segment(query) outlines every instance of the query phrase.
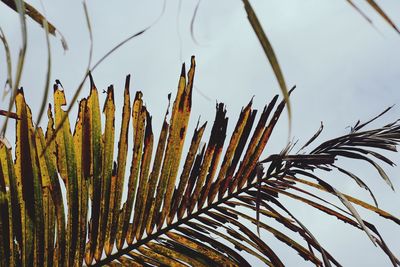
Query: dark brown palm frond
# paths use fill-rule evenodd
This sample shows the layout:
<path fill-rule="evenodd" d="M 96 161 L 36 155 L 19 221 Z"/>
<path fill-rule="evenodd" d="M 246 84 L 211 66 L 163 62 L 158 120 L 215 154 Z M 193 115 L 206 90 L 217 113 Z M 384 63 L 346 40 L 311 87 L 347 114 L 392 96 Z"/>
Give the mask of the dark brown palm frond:
<path fill-rule="evenodd" d="M 262 237 L 268 233 L 293 250 L 303 259 L 319 266 L 340 266 L 339 262 L 329 253 L 306 226 L 290 212 L 278 197 L 283 196 L 306 204 L 366 232 L 372 241 L 386 253 L 395 267 L 400 264 L 375 227 L 360 217 L 354 206 L 360 206 L 398 224 L 399 219 L 373 205 L 340 192 L 317 174 L 316 170 L 337 170 L 353 179 L 362 187 L 370 191 L 366 183 L 350 171 L 340 167 L 338 159 L 344 157 L 368 161 L 388 181 L 387 177 L 374 159 L 393 165 L 392 161 L 376 149 L 394 151 L 400 139 L 400 128 L 397 122 L 373 130 L 363 130 L 369 123 L 357 123 L 349 134 L 322 143 L 309 153 L 303 151 L 316 141 L 321 129 L 300 149 L 300 153 L 292 155 L 293 145 L 287 146 L 281 154 L 269 156 L 265 161 L 259 159 L 285 106 L 285 100 L 278 103 L 277 96 L 264 108 L 258 118 L 251 101 L 242 110 L 231 136 L 227 138 L 227 118 L 224 104 L 217 104 L 215 117 L 208 143 L 201 145 L 207 125 L 198 123 L 193 134 L 188 152 L 184 157 L 183 149 L 192 103 L 192 93 L 195 71 L 195 62 L 193 57 L 188 74 L 183 66 L 171 112 L 167 111 L 161 131 L 155 144 L 150 114 L 143 103 L 142 92 L 137 92 L 132 105 L 130 99 L 130 75 L 126 79 L 118 148 L 114 156 L 115 128 L 114 124 L 115 112 L 113 86 L 108 87 L 104 108 L 105 126 L 103 132 L 98 90 L 91 78 L 90 96 L 80 101 L 77 121 L 73 132 L 68 119 L 64 121 L 66 100 L 59 81 L 54 86 L 54 111 L 48 110 L 49 122 L 45 136 L 41 128 L 35 129 L 29 107 L 25 103 L 23 91 L 19 91 L 16 98 L 17 116 L 17 136 L 15 166 L 9 148 L 0 143 L 0 190 L 1 194 L 0 261 L 3 265 L 50 266 L 102 265 L 115 266 L 249 266 L 253 264 L 246 255 L 268 266 L 283 266 L 286 258 Z M 134 150 L 127 180 L 125 176 L 129 146 Z M 332 194 L 339 198 L 343 206 L 327 201 L 322 194 Z M 62 199 L 59 176 L 67 188 L 66 201 Z M 122 203 L 123 185 L 127 183 L 127 199 Z M 226 152 L 222 153 L 225 142 L 227 147 Z M 48 142 L 55 135 L 55 142 Z"/>
<path fill-rule="evenodd" d="M 377 200 L 370 189 L 363 180 L 351 172 L 342 168 L 333 163 L 340 158 L 346 158 L 366 161 L 376 169 L 378 173 L 390 187 L 394 190 L 393 186 L 389 178 L 383 169 L 375 160 L 381 161 L 391 166 L 396 165 L 391 160 L 379 153 L 370 149 L 381 150 L 396 151 L 396 147 L 400 141 L 400 125 L 397 121 L 376 129 L 360 131 L 371 122 L 377 119 L 392 108 L 388 108 L 380 114 L 372 119 L 364 123 L 357 122 L 349 134 L 326 141 L 319 145 L 308 154 L 301 154 L 291 155 L 283 154 L 270 156 L 261 162 L 265 163 L 270 162 L 270 166 L 274 170 L 283 170 L 284 175 L 271 177 L 267 183 L 268 184 L 261 189 L 267 192 L 281 194 L 305 203 L 328 214 L 335 216 L 339 219 L 364 231 L 370 237 L 371 241 L 381 247 L 384 252 L 388 255 L 393 264 L 397 266 L 400 262 L 392 253 L 386 245 L 376 228 L 372 225 L 361 218 L 353 205 L 355 204 L 376 213 L 385 218 L 400 224 L 399 219 L 378 208 Z M 332 186 L 324 179 L 319 178 L 315 172 L 317 169 L 328 171 L 336 169 L 356 181 L 360 187 L 368 190 L 375 204 L 375 206 L 369 204 L 363 201 L 342 193 Z M 322 199 L 315 194 L 319 190 L 337 196 L 342 202 L 346 209 L 346 211 Z M 320 128 L 314 137 L 301 150 L 311 144 L 323 129 Z M 335 209 L 328 208 L 327 206 L 318 204 L 315 200 L 322 201 Z M 289 193 L 286 189 L 292 189 L 297 193 Z M 306 194 L 309 198 L 302 197 L 299 193 Z M 305 190 L 301 185 L 307 185 Z"/>

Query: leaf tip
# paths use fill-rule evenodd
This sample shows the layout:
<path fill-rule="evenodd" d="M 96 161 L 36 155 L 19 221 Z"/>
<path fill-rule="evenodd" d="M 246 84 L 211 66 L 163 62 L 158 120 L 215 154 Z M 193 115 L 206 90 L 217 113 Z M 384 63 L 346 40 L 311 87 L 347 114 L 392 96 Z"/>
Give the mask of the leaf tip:
<path fill-rule="evenodd" d="M 186 70 L 185 63 L 182 64 L 182 65 L 180 77 L 184 78 L 186 74 Z"/>
<path fill-rule="evenodd" d="M 125 84 L 125 91 L 129 91 L 130 85 L 130 80 L 131 76 L 129 73 L 126 77 Z"/>
<path fill-rule="evenodd" d="M 90 86 L 92 90 L 95 89 L 96 89 L 96 88 L 93 78 L 91 71 L 89 71 L 88 74 L 90 81 Z"/>
<path fill-rule="evenodd" d="M 196 65 L 195 57 L 193 54 L 191 57 L 191 67 L 195 67 Z"/>

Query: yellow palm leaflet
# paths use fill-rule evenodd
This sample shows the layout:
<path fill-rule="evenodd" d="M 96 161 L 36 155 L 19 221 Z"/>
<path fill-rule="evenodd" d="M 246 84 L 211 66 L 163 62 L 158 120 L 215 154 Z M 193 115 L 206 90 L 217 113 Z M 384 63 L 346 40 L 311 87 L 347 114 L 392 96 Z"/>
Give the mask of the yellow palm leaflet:
<path fill-rule="evenodd" d="M 148 188 L 150 163 L 153 149 L 153 134 L 152 129 L 151 118 L 148 112 L 146 110 L 146 124 L 144 140 L 144 145 L 140 171 L 138 193 L 137 191 L 134 213 L 133 226 L 132 224 L 131 235 L 135 235 L 137 240 L 141 239 L 143 233 L 140 229 L 144 229 L 141 224 L 143 221 L 144 215 L 147 211 L 146 210 L 146 203 Z"/>
<path fill-rule="evenodd" d="M 143 107 L 142 93 L 137 91 L 133 105 L 132 111 L 133 139 L 133 154 L 129 178 L 128 185 L 128 193 L 126 202 L 124 203 L 123 210 L 120 214 L 117 237 L 117 248 L 121 248 L 126 237 L 128 243 L 133 242 L 133 236 L 131 235 L 131 231 L 128 231 L 129 223 L 135 198 L 138 176 L 140 168 L 141 155 L 143 147 L 145 117 L 146 115 L 146 110 L 144 106 Z"/>
<path fill-rule="evenodd" d="M 183 66 L 178 86 L 178 91 L 172 110 L 170 128 L 165 157 L 164 159 L 167 163 L 162 169 L 160 182 L 159 186 L 160 190 L 157 190 L 157 198 L 163 198 L 163 207 L 157 219 L 158 228 L 162 227 L 163 224 L 166 217 L 168 217 L 176 179 L 180 160 L 181 158 L 184 140 L 186 135 L 188 122 L 190 115 L 192 100 L 192 94 L 195 69 L 195 62 L 194 57 L 192 57 L 190 71 L 189 69 L 187 83 L 185 76 L 185 67 Z M 155 214 L 158 214 L 158 205 L 156 204 Z"/>
<path fill-rule="evenodd" d="M 101 194 L 101 189 L 102 151 L 101 122 L 101 116 L 97 89 L 94 83 L 92 75 L 90 73 L 90 88 L 91 86 L 90 94 L 87 100 L 87 108 L 84 110 L 89 121 L 89 129 L 87 129 L 90 141 L 90 149 L 88 161 L 89 161 L 90 180 L 89 193 L 92 202 L 91 209 L 91 213 L 89 243 L 87 246 L 89 250 L 85 257 L 86 264 L 91 264 L 97 244 L 97 239 L 99 227 Z"/>
<path fill-rule="evenodd" d="M 68 119 L 60 126 L 62 120 L 66 113 L 62 108 L 62 107 L 66 105 L 65 95 L 60 83 L 58 81 L 54 86 L 54 99 L 55 121 L 55 127 L 61 127 L 55 138 L 57 149 L 57 164 L 60 175 L 66 185 L 67 193 L 68 212 L 67 221 L 66 246 L 66 261 L 67 265 L 72 265 L 75 259 L 75 255 L 77 246 L 77 237 L 79 230 L 78 218 L 79 210 L 77 166 L 73 138 L 70 128 L 70 124 Z"/>
<path fill-rule="evenodd" d="M 35 136 L 36 152 L 38 156 L 40 173 L 42 182 L 43 198 L 44 225 L 44 249 L 48 251 L 48 253 L 45 253 L 43 263 L 44 266 L 53 266 L 53 253 L 54 249 L 53 246 L 55 234 L 55 222 L 56 220 L 55 207 L 53 202 L 51 186 L 51 181 L 46 162 L 45 155 L 43 154 L 42 141 L 44 141 L 44 136 L 42 128 L 38 127 Z"/>
<path fill-rule="evenodd" d="M 153 168 L 150 175 L 145 209 L 147 211 L 143 219 L 142 226 L 140 232 L 144 232 L 144 227 L 146 227 L 146 233 L 148 234 L 152 233 L 154 225 L 152 220 L 156 202 L 155 201 L 154 194 L 156 190 L 157 183 L 159 180 L 159 176 L 161 169 L 161 165 L 165 149 L 169 124 L 166 121 L 166 117 L 164 120 L 163 125 L 161 130 L 157 147 L 154 159 Z"/>
<path fill-rule="evenodd" d="M 105 250 L 107 254 L 111 253 L 116 236 L 117 232 L 118 223 L 118 219 L 120 215 L 120 210 L 122 194 L 122 189 L 124 184 L 125 176 L 126 162 L 128 147 L 128 137 L 130 117 L 131 113 L 130 98 L 130 93 L 129 89 L 130 83 L 130 74 L 126 78 L 124 92 L 124 103 L 122 111 L 122 118 L 119 142 L 118 143 L 118 147 L 117 168 L 115 176 L 113 179 L 115 179 L 114 185 L 111 186 L 112 194 L 114 194 L 114 202 L 109 213 L 112 220 L 108 220 L 107 225 L 106 235 Z"/>
<path fill-rule="evenodd" d="M 42 151 L 47 143 L 48 145 L 47 149 L 39 155 L 43 154 L 46 161 L 46 166 L 41 165 L 40 167 L 46 169 L 48 174 L 50 178 L 51 184 L 50 186 L 53 202 L 55 206 L 57 231 L 56 242 L 53 259 L 53 265 L 60 265 L 64 264 L 65 259 L 66 243 L 66 234 L 65 219 L 64 204 L 60 184 L 58 177 L 57 168 L 56 146 L 54 142 L 49 143 L 50 138 L 54 133 L 54 122 L 51 110 L 51 106 L 49 104 L 48 113 L 48 123 L 45 138 L 39 134 L 40 142 L 41 142 L 40 147 Z"/>
<path fill-rule="evenodd" d="M 88 196 L 89 180 L 90 176 L 88 175 L 88 171 L 84 171 L 85 166 L 89 163 L 86 159 L 90 151 L 88 148 L 88 137 L 87 131 L 85 131 L 88 127 L 88 121 L 85 117 L 87 105 L 87 99 L 82 99 L 79 104 L 78 118 L 76 122 L 73 136 L 73 140 L 76 154 L 77 169 L 78 185 L 79 215 L 79 219 L 78 246 L 77 252 L 75 256 L 75 262 L 82 262 L 85 255 L 86 236 L 87 226 L 88 201 L 89 195 Z"/>
<path fill-rule="evenodd" d="M 100 214 L 98 232 L 97 245 L 95 253 L 95 258 L 98 262 L 100 260 L 103 252 L 104 242 L 106 232 L 107 222 L 109 218 L 111 181 L 113 165 L 114 137 L 115 127 L 114 123 L 115 115 L 114 92 L 113 86 L 110 86 L 107 91 L 107 97 L 104 105 L 103 112 L 105 115 L 105 126 L 104 133 L 102 137 L 103 150 L 102 153 L 102 163 L 101 186 L 101 191 Z"/>

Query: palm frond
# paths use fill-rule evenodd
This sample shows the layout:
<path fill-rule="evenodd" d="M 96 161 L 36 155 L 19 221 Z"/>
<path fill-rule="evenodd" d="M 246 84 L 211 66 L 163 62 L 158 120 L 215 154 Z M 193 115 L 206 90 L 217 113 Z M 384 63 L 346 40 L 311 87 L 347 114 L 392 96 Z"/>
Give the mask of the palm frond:
<path fill-rule="evenodd" d="M 316 141 L 323 127 L 295 154 L 289 154 L 294 149 L 291 144 L 280 152 L 261 161 L 260 157 L 285 106 L 285 101 L 278 102 L 277 95 L 266 105 L 258 118 L 251 102 L 243 108 L 229 141 L 226 137 L 228 120 L 224 104 L 217 104 L 215 117 L 208 143 L 200 145 L 207 125 L 198 123 L 193 133 L 187 155 L 183 158 L 183 149 L 190 116 L 195 69 L 195 62 L 193 57 L 188 74 L 183 65 L 171 113 L 167 110 L 157 144 L 155 144 L 150 114 L 144 104 L 141 91 L 136 93 L 132 106 L 130 99 L 130 75 L 126 78 L 122 119 L 116 162 L 114 162 L 115 112 L 113 85 L 108 88 L 104 106 L 105 126 L 103 132 L 98 93 L 92 77 L 89 97 L 80 100 L 78 116 L 73 132 L 68 119 L 64 123 L 66 101 L 60 81 L 54 85 L 54 117 L 50 105 L 48 111 L 49 120 L 46 132 L 33 126 L 30 110 L 25 101 L 23 91 L 19 90 L 16 97 L 17 116 L 15 165 L 11 155 L 11 149 L 0 143 L 0 190 L 1 194 L 0 257 L 2 265 L 43 266 L 119 265 L 147 266 L 251 266 L 246 253 L 268 266 L 284 266 L 285 258 L 263 237 L 268 233 L 299 254 L 301 258 L 318 266 L 340 266 L 339 262 L 328 252 L 312 233 L 281 201 L 280 196 L 296 200 L 365 232 L 374 244 L 380 247 L 395 266 L 400 265 L 399 261 L 388 247 L 376 227 L 361 217 L 355 206 L 371 211 L 397 224 L 400 220 L 378 207 L 339 191 L 316 172 L 336 170 L 354 180 L 363 188 L 371 191 L 363 180 L 340 165 L 340 158 L 363 160 L 371 164 L 385 181 L 391 185 L 390 180 L 376 160 L 392 165 L 392 161 L 377 150 L 394 151 L 400 140 L 400 125 L 396 122 L 371 130 L 364 130 L 370 122 L 382 116 L 385 112 L 365 123 L 358 122 L 349 134 L 323 142 L 308 153 L 303 152 Z M 128 180 L 124 179 L 130 141 L 133 153 Z M 333 195 L 341 201 L 342 206 L 327 200 L 326 195 Z M 66 202 L 62 196 L 59 176 L 66 187 Z M 122 203 L 123 185 L 127 183 L 127 199 Z M 227 146 L 226 153 L 222 152 L 226 140 Z M 54 134 L 56 142 L 49 142 Z"/>

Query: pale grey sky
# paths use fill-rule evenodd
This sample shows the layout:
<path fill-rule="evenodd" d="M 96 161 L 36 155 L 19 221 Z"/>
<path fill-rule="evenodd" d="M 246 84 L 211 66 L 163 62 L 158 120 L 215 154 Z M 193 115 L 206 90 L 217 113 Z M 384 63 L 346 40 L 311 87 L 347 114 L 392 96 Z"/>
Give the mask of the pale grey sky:
<path fill-rule="evenodd" d="M 391 105 L 400 103 L 400 36 L 362 1 L 355 1 L 373 20 L 375 27 L 370 26 L 345 0 L 262 1 L 254 0 L 252 3 L 275 49 L 289 88 L 296 83 L 297 89 L 292 96 L 293 118 L 292 136 L 305 141 L 318 129 L 320 121 L 324 121 L 325 129 L 319 140 L 331 138 L 348 132 L 347 126 L 353 125 L 358 119 L 367 120 Z M 141 36 L 126 44 L 100 65 L 93 74 L 98 90 L 106 89 L 109 84 L 115 84 L 116 112 L 120 112 L 125 74 L 132 74 L 131 92 L 143 90 L 145 103 L 153 116 L 154 133 L 157 137 L 167 102 L 167 94 L 175 91 L 182 60 L 188 63 L 192 54 L 196 55 L 197 65 L 195 85 L 207 98 L 195 91 L 192 115 L 191 128 L 201 114 L 201 120 L 214 121 L 215 100 L 226 102 L 231 130 L 242 106 L 255 96 L 254 107 L 261 109 L 279 90 L 274 76 L 256 37 L 249 24 L 241 1 L 215 0 L 202 0 L 194 26 L 194 34 L 200 45 L 196 45 L 190 37 L 190 21 L 197 1 L 182 1 L 181 11 L 178 16 L 178 1 L 167 1 L 165 12 L 157 24 Z M 81 1 L 44 1 L 47 17 L 65 35 L 70 49 L 64 53 L 58 40 L 52 38 L 52 80 L 60 78 L 69 99 L 85 73 L 89 49 L 89 39 Z M 389 266 L 390 262 L 385 254 L 373 246 L 366 235 L 331 217 L 326 216 L 300 204 L 282 199 L 293 213 L 304 220 L 305 224 L 325 247 L 345 266 Z M 94 37 L 94 62 L 121 40 L 153 23 L 162 10 L 163 1 L 121 1 L 111 3 L 98 0 L 88 2 Z M 29 43 L 22 85 L 33 110 L 33 114 L 37 114 L 45 78 L 47 56 L 43 30 L 29 20 Z M 349 162 L 349 168 L 363 178 L 374 191 L 382 208 L 399 217 L 400 194 L 393 193 L 371 166 Z M 18 16 L 4 5 L 0 5 L 0 22 L 12 47 L 13 57 L 17 56 L 20 39 Z M 395 254 L 400 257 L 400 227 L 393 223 L 364 212 L 360 207 L 359 212 L 376 225 Z M 279 123 L 266 152 L 279 152 L 285 145 L 287 138 L 287 122 L 285 114 Z M 353 194 L 369 201 L 368 195 L 350 180 L 338 174 L 329 176 L 335 186 L 347 193 Z M 288 266 L 307 266 L 309 265 L 279 242 L 271 241 Z M 400 26 L 400 2 L 392 0 L 377 1 L 396 23 Z M 397 106 L 374 125 L 379 126 L 399 118 L 400 108 Z M 393 181 L 396 191 L 400 191 L 399 167 L 385 168 Z M 5 66 L 0 68 L 0 85 L 5 83 Z M 7 132 L 7 138 L 13 140 L 13 124 Z M 396 163 L 400 164 L 400 155 L 390 154 Z M 28 1 L 36 7 L 40 9 L 40 1 Z M 81 96 L 86 96 L 89 90 L 86 85 Z M 4 62 L 4 54 L 0 51 L 0 62 Z M 265 234 L 267 240 L 274 240 L 271 236 Z M 6 101 L 2 101 L 2 107 L 6 107 Z"/>

